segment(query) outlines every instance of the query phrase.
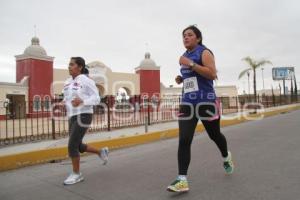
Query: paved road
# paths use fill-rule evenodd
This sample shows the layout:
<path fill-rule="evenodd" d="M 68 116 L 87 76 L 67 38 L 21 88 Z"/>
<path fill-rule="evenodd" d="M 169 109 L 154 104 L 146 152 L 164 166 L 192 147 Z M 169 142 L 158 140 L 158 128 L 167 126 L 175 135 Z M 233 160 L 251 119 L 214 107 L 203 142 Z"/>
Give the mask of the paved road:
<path fill-rule="evenodd" d="M 65 187 L 62 182 L 70 169 L 70 161 L 65 161 L 61 163 L 48 164 L 0 173 L 0 199 L 33 200 L 56 200 L 60 199 L 81 200 L 149 200 L 179 199 L 212 200 L 243 200 L 264 199 L 277 200 L 281 199 L 296 200 L 300 199 L 300 111 L 293 112 L 267 118 L 263 120 L 249 122 L 221 129 L 227 138 L 234 157 L 236 168 L 235 173 L 230 176 L 224 175 L 221 158 L 216 147 L 209 139 L 206 134 L 197 135 L 193 143 L 192 152 L 192 160 L 189 177 L 191 192 L 179 195 L 166 192 L 165 188 L 175 177 L 177 170 L 176 158 L 177 144 L 177 139 L 171 139 L 149 144 L 118 150 L 112 152 L 109 166 L 101 166 L 99 159 L 95 156 L 87 156 L 82 159 L 82 171 L 85 176 L 85 181 L 77 185 Z"/>

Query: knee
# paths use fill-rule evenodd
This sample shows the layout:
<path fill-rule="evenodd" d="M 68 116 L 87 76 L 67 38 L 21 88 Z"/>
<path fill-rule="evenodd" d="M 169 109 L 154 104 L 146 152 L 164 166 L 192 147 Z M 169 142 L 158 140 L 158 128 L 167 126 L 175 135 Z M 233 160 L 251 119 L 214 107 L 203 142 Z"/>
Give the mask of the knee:
<path fill-rule="evenodd" d="M 79 145 L 79 152 L 82 153 L 86 152 L 87 149 L 87 145 L 82 143 Z"/>

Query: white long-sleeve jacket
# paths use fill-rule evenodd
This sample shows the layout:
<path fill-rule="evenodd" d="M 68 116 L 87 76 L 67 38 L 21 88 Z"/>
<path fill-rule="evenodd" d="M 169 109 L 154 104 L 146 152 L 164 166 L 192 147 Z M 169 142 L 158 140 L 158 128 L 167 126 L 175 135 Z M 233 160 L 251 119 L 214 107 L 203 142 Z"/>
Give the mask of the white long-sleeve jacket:
<path fill-rule="evenodd" d="M 68 78 L 65 82 L 63 91 L 64 97 L 64 101 L 66 106 L 68 118 L 69 117 L 83 113 L 93 113 L 93 105 L 96 105 L 100 103 L 100 98 L 99 93 L 94 81 L 86 76 L 82 74 L 77 76 L 73 79 L 72 77 Z M 73 107 L 71 102 L 76 97 L 80 98 L 83 102 L 82 104 L 77 107 Z"/>

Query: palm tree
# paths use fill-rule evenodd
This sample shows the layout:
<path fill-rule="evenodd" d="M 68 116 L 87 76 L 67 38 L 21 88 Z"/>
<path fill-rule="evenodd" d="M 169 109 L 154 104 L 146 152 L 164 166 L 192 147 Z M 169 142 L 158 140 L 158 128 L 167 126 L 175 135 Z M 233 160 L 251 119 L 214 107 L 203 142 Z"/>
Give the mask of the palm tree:
<path fill-rule="evenodd" d="M 248 64 L 248 68 L 244 70 L 240 73 L 238 78 L 240 79 L 241 78 L 247 73 L 249 73 L 252 69 L 253 73 L 253 85 L 255 101 L 256 102 L 257 95 L 256 94 L 256 72 L 258 68 L 263 66 L 267 64 L 271 64 L 272 65 L 271 61 L 262 59 L 262 60 L 257 61 L 248 56 L 242 59 L 244 61 Z"/>

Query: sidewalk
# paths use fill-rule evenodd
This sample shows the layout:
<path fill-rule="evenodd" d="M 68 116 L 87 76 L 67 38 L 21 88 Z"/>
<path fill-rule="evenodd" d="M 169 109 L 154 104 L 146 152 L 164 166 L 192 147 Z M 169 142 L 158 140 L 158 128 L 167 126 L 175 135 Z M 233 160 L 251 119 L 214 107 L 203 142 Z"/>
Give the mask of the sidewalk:
<path fill-rule="evenodd" d="M 111 148 L 117 148 L 139 144 L 177 136 L 178 134 L 178 125 L 177 121 L 155 124 L 148 126 L 148 133 L 145 133 L 145 126 L 132 127 L 128 128 L 118 129 L 110 131 L 105 131 L 86 134 L 84 142 L 92 144 L 96 147 L 107 146 Z M 16 162 L 15 167 L 9 167 L 10 169 L 38 163 L 47 162 L 52 159 L 62 159 L 67 158 L 67 151 L 68 137 L 56 140 L 42 141 L 34 143 L 19 144 L 17 145 L 5 147 L 0 149 L 0 171 L 3 170 L 1 166 L 3 163 L 8 165 L 8 161 L 10 158 L 10 162 Z M 266 116 L 279 114 L 281 112 L 287 112 L 291 110 L 300 109 L 300 104 L 294 104 L 292 105 L 288 105 L 277 107 L 268 108 L 263 111 L 258 111 L 258 116 L 262 113 Z M 249 111 L 242 113 L 234 113 L 223 116 L 221 123 L 222 126 L 237 124 L 248 120 L 244 118 L 239 119 L 235 116 L 243 114 L 249 116 Z M 28 155 L 33 152 L 35 153 L 32 159 L 38 159 L 38 161 L 34 163 L 31 161 L 26 161 Z M 196 131 L 199 132 L 204 130 L 200 120 Z M 43 155 L 43 158 L 36 158 Z M 22 157 L 15 156 L 17 155 L 22 155 Z M 40 154 L 39 152 L 45 152 Z M 54 154 L 54 158 L 51 158 Z M 53 150 L 53 152 L 48 152 Z"/>

